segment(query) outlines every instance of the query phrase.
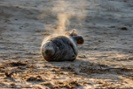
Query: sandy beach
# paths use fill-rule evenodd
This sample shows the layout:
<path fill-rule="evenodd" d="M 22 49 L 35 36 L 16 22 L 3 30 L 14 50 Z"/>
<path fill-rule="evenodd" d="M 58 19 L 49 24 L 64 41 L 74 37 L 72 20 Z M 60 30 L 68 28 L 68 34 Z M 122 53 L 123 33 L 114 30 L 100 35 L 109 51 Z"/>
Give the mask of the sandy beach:
<path fill-rule="evenodd" d="M 103 88 L 107 89 L 124 88 L 133 88 L 133 0 L 0 0 L 0 88 L 3 89 L 66 89 L 101 89 Z M 40 52 L 41 44 L 44 38 L 56 32 L 58 33 L 58 29 L 66 29 L 63 31 L 71 31 L 71 29 L 75 29 L 82 36 L 83 36 L 85 41 L 83 45 L 78 46 L 79 52 L 77 57 L 75 61 L 71 62 L 48 62 L 44 60 Z"/>

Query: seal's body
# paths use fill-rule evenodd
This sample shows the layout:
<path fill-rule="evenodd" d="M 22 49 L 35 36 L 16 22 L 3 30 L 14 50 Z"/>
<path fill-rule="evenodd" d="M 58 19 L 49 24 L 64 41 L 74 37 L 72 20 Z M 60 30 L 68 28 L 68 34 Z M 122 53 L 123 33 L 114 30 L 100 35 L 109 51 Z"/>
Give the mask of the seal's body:
<path fill-rule="evenodd" d="M 80 36 L 74 36 L 68 35 L 70 36 L 60 36 L 50 37 L 43 42 L 41 49 L 42 54 L 45 60 L 50 61 L 71 61 L 75 60 L 78 53 L 77 44 L 79 44 L 79 42 L 81 43 L 82 40 L 83 42 L 83 38 Z M 77 40 L 80 39 L 81 41 Z"/>

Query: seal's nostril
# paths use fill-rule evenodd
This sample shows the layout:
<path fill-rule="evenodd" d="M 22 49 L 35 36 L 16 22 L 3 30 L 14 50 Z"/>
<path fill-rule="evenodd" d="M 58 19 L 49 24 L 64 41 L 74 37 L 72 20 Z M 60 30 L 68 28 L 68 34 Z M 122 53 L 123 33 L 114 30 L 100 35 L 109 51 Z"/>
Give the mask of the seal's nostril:
<path fill-rule="evenodd" d="M 72 58 L 75 58 L 75 55 L 72 55 Z"/>

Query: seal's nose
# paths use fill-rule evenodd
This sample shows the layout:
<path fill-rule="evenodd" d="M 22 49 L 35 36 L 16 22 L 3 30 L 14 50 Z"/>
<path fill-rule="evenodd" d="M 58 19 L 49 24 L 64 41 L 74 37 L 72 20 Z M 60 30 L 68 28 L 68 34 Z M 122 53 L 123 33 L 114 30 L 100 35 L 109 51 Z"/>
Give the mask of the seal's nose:
<path fill-rule="evenodd" d="M 42 50 L 43 55 L 49 57 L 54 55 L 55 53 L 54 44 L 52 42 L 48 42 L 44 44 L 43 43 Z"/>
<path fill-rule="evenodd" d="M 49 56 L 50 56 L 54 55 L 55 51 L 53 47 L 46 47 L 44 51 L 45 54 Z"/>

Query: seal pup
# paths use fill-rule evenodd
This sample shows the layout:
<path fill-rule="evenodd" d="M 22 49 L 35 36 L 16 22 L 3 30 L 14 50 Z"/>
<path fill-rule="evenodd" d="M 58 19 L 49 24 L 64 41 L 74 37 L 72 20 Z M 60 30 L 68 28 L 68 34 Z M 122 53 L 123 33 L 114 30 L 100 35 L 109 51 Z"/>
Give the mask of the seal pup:
<path fill-rule="evenodd" d="M 41 47 L 41 51 L 42 55 L 46 61 L 72 61 L 76 59 L 78 52 L 77 44 L 78 45 L 79 44 L 83 44 L 84 42 L 84 40 L 82 36 L 78 36 L 77 33 L 76 34 L 74 30 L 70 33 L 65 34 L 67 35 L 57 36 L 52 35 L 48 37 L 45 39 L 44 40 Z"/>

